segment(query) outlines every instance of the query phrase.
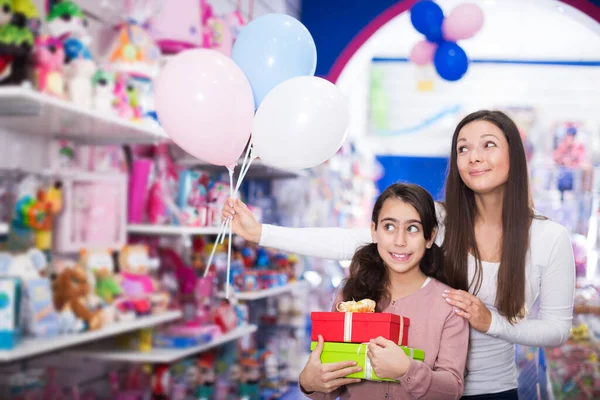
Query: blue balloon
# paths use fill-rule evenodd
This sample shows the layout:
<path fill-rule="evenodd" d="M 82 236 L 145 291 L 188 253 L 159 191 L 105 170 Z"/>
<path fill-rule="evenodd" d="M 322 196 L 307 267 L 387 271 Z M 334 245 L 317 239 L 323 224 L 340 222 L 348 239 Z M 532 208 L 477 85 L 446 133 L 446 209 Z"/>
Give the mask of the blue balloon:
<path fill-rule="evenodd" d="M 423 0 L 418 2 L 411 8 L 410 15 L 412 24 L 416 30 L 426 36 L 429 41 L 438 42 L 442 40 L 442 25 L 444 18 L 443 12 L 439 5 L 432 1 L 428 0 Z"/>
<path fill-rule="evenodd" d="M 317 60 L 315 43 L 311 35 L 305 26 L 293 17 L 283 14 L 267 14 L 252 21 L 240 31 L 232 50 L 232 58 L 243 71 L 250 82 L 253 91 L 256 109 L 260 105 L 265 96 L 277 85 L 289 79 L 300 76 L 314 76 Z"/>
<path fill-rule="evenodd" d="M 439 76 L 448 81 L 456 81 L 462 78 L 467 71 L 469 62 L 466 53 L 459 45 L 454 42 L 444 42 L 437 47 L 434 58 L 434 65 Z"/>

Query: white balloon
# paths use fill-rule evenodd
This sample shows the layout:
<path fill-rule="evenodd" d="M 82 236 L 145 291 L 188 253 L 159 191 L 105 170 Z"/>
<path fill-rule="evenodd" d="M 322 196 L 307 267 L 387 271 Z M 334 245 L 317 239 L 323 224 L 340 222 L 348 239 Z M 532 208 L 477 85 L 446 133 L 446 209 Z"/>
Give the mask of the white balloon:
<path fill-rule="evenodd" d="M 258 109 L 254 118 L 252 135 L 253 153 L 267 164 L 287 170 L 296 170 L 313 167 L 326 161 L 338 151 L 346 138 L 349 121 L 349 108 L 347 99 L 334 84 L 324 79 L 311 76 L 301 76 L 284 81 L 269 92 Z"/>

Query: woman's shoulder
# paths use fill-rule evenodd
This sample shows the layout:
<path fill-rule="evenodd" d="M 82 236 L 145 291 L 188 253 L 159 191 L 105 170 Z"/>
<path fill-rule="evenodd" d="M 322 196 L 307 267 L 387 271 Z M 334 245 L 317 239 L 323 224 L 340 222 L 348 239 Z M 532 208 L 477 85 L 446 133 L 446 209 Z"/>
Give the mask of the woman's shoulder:
<path fill-rule="evenodd" d="M 532 242 L 536 241 L 539 242 L 544 242 L 546 246 L 549 246 L 557 240 L 561 238 L 569 238 L 569 233 L 566 227 L 541 215 L 536 212 L 530 228 Z"/>

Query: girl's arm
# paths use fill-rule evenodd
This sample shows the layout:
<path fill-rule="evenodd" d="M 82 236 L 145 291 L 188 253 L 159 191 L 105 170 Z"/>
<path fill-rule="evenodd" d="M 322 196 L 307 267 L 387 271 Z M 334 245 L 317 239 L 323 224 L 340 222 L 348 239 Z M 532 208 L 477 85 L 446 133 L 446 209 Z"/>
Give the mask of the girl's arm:
<path fill-rule="evenodd" d="M 575 268 L 573 250 L 569 234 L 566 229 L 561 227 L 560 231 L 555 236 L 554 242 L 548 243 L 549 255 L 549 262 L 542 271 L 540 291 L 539 293 L 540 303 L 539 319 L 523 320 L 513 325 L 496 311 L 491 309 L 492 321 L 486 334 L 514 343 L 528 346 L 545 347 L 555 347 L 564 344 L 569 336 L 573 313 L 575 278 Z"/>
<path fill-rule="evenodd" d="M 416 398 L 423 398 L 429 400 L 438 399 L 442 400 L 458 399 L 462 396 L 464 389 L 464 375 L 469 342 L 469 323 L 452 311 L 446 319 L 440 340 L 439 352 L 432 368 L 422 362 L 411 360 L 409 368 L 403 376 L 397 379 L 404 388 Z"/>
<path fill-rule="evenodd" d="M 370 229 L 315 228 L 287 228 L 264 224 L 262 224 L 262 232 L 259 244 L 264 247 L 269 247 L 308 256 L 337 260 L 351 260 L 357 249 L 362 246 L 372 242 Z"/>

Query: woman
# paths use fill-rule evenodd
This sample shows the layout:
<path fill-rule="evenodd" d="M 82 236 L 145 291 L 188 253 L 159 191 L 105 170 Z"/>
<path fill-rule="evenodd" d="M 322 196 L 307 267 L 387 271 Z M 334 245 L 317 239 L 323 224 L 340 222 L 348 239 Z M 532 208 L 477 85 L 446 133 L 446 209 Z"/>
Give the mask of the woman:
<path fill-rule="evenodd" d="M 456 289 L 444 294 L 446 301 L 454 307 L 457 314 L 469 321 L 471 330 L 464 395 L 465 399 L 517 399 L 517 370 L 515 360 L 514 344 L 543 347 L 559 346 L 568 339 L 571 324 L 574 293 L 575 268 L 570 236 L 565 228 L 536 214 L 532 207 L 524 148 L 517 128 L 513 121 L 502 112 L 482 110 L 468 115 L 457 126 L 453 136 L 444 208 L 439 210 L 445 229 L 439 229 L 437 241 L 443 240 L 444 264 L 447 283 Z M 233 208 L 225 207 L 223 214 L 230 217 L 234 211 L 233 228 L 238 235 L 261 245 L 318 257 L 342 260 L 350 259 L 358 247 L 371 240 L 368 230 L 320 229 L 291 229 L 258 224 L 243 204 L 236 202 Z"/>

